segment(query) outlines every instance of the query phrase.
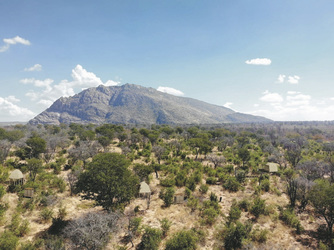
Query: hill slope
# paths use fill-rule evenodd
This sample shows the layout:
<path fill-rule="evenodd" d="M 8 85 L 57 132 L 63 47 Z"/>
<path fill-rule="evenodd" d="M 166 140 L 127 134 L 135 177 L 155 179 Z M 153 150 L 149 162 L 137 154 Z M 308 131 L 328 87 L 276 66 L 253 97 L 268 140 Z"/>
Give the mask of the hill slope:
<path fill-rule="evenodd" d="M 87 89 L 71 97 L 58 99 L 46 110 L 37 116 L 28 123 L 32 124 L 87 123 L 101 124 L 105 123 L 128 124 L 210 124 L 225 123 L 256 122 L 269 122 L 270 120 L 265 118 L 239 113 L 227 108 L 210 104 L 190 98 L 178 97 L 168 94 L 160 92 L 152 88 L 146 88 L 138 85 L 128 84 L 120 86 L 115 86 L 107 87 L 102 85 L 96 88 Z"/>

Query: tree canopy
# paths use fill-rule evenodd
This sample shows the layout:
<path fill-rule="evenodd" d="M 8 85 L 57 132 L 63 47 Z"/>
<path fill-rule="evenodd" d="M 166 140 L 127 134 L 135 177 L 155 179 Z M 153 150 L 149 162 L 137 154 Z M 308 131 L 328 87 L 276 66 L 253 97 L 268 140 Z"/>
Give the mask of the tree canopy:
<path fill-rule="evenodd" d="M 105 209 L 114 211 L 119 209 L 122 210 L 138 192 L 139 182 L 138 178 L 128 169 L 130 162 L 122 155 L 114 153 L 102 153 L 95 156 L 85 172 L 80 175 L 77 184 L 78 191 L 83 192 L 82 197 L 86 199 L 92 199 L 96 201 L 97 205 L 101 205 Z"/>

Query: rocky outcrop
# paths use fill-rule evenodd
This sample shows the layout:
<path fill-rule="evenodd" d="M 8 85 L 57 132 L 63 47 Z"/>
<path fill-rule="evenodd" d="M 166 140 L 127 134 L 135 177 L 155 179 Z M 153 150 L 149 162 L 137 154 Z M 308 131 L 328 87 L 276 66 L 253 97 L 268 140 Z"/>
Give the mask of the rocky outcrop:
<path fill-rule="evenodd" d="M 210 104 L 190 98 L 179 97 L 160 92 L 154 89 L 131 84 L 127 84 L 120 86 L 100 86 L 96 88 L 87 89 L 71 97 L 65 98 L 63 97 L 54 102 L 49 108 L 37 116 L 28 123 L 33 124 L 40 124 L 81 123 L 85 124 L 89 123 L 98 124 L 108 123 L 121 124 L 211 124 L 226 123 L 269 122 L 270 120 L 266 118 L 239 113 L 227 108 Z"/>

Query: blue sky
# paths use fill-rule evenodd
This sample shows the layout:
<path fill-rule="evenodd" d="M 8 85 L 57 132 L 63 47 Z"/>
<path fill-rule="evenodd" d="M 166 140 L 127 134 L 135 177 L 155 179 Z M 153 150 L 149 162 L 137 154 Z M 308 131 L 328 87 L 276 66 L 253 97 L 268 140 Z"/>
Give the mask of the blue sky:
<path fill-rule="evenodd" d="M 115 1 L 111 0 L 94 1 L 90 0 L 53 1 L 49 0 L 1 0 L 0 8 L 0 121 L 27 121 L 44 110 L 61 96 L 70 96 L 84 89 L 102 84 L 111 85 L 131 83 L 154 88 L 173 94 L 197 99 L 245 113 L 264 116 L 276 120 L 334 120 L 334 5 L 333 1 L 293 0 L 283 1 L 253 0 L 213 1 L 183 0 L 142 0 L 138 1 L 130 0 Z"/>

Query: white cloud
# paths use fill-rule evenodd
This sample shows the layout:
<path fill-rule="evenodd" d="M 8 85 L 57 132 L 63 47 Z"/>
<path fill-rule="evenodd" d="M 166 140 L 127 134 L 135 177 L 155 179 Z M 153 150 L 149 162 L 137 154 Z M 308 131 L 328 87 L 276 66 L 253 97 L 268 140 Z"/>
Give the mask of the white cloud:
<path fill-rule="evenodd" d="M 287 94 L 289 95 L 293 95 L 300 94 L 300 92 L 294 91 L 288 91 Z"/>
<path fill-rule="evenodd" d="M 10 45 L 20 44 L 27 45 L 31 45 L 30 41 L 29 41 L 18 36 L 17 36 L 13 38 L 7 38 L 3 39 L 3 42 L 6 44 L 1 47 L 0 48 L 0 52 L 3 52 L 9 49 Z"/>
<path fill-rule="evenodd" d="M 287 96 L 286 99 L 287 101 L 286 106 L 294 106 L 309 105 L 311 98 L 311 96 L 310 95 L 298 94 L 297 95 L 291 96 Z"/>
<path fill-rule="evenodd" d="M 51 100 L 41 100 L 37 103 L 47 107 L 51 106 L 53 103 Z"/>
<path fill-rule="evenodd" d="M 285 79 L 286 75 L 284 75 L 280 74 L 278 78 L 278 82 L 281 83 L 283 83 Z"/>
<path fill-rule="evenodd" d="M 108 86 L 115 86 L 119 84 L 120 83 L 115 81 L 109 80 L 103 85 Z"/>
<path fill-rule="evenodd" d="M 14 121 L 12 120 L 19 121 L 26 121 L 32 118 L 36 114 L 27 108 L 21 107 L 14 103 L 20 102 L 20 100 L 13 96 L 9 96 L 4 98 L 0 96 L 0 110 L 1 120 L 4 121 Z"/>
<path fill-rule="evenodd" d="M 291 84 L 298 84 L 300 79 L 300 77 L 296 75 L 292 76 L 289 76 L 288 78 L 288 82 Z"/>
<path fill-rule="evenodd" d="M 253 59 L 245 61 L 246 64 L 255 65 L 269 65 L 271 64 L 271 60 L 267 58 L 255 58 L 257 59 Z"/>
<path fill-rule="evenodd" d="M 184 96 L 184 93 L 181 91 L 173 88 L 167 87 L 163 87 L 159 86 L 157 89 L 158 91 L 166 93 L 177 96 Z"/>
<path fill-rule="evenodd" d="M 254 105 L 254 110 L 248 113 L 255 115 L 259 115 L 278 121 L 300 121 L 323 120 L 334 120 L 334 106 L 331 98 L 326 98 L 319 100 L 315 100 L 309 95 L 300 92 L 292 91 L 288 91 L 284 97 L 276 93 L 270 93 L 269 91 L 265 91 L 260 99 L 262 99 L 262 103 Z M 282 101 L 274 103 L 268 102 L 269 98 L 267 97 L 271 94 L 276 94 L 282 97 Z"/>
<path fill-rule="evenodd" d="M 8 44 L 13 45 L 19 43 L 25 45 L 29 45 L 31 44 L 30 41 L 29 41 L 18 36 L 15 37 L 10 39 L 3 39 L 4 42 Z"/>
<path fill-rule="evenodd" d="M 38 64 L 35 64 L 35 65 L 29 68 L 25 68 L 24 71 L 29 71 L 27 72 L 34 71 L 41 71 L 42 69 L 42 65 Z"/>
<path fill-rule="evenodd" d="M 76 90 L 80 90 L 91 87 L 96 87 L 100 85 L 111 86 L 119 84 L 119 82 L 109 80 L 105 83 L 101 82 L 103 81 L 93 73 L 86 70 L 80 65 L 77 65 L 72 71 L 72 81 L 67 80 L 63 80 L 57 84 L 52 84 L 55 82 L 52 79 L 38 80 L 34 78 L 26 78 L 19 81 L 24 84 L 31 84 L 34 86 L 42 89 L 41 91 L 31 90 L 26 94 L 31 100 L 35 101 L 39 100 L 38 103 L 47 107 L 51 105 L 54 101 L 61 97 L 65 97 L 72 96 L 76 93 Z"/>
<path fill-rule="evenodd" d="M 264 102 L 271 103 L 279 103 L 283 101 L 283 97 L 280 94 L 276 93 L 270 93 L 267 89 L 264 93 L 263 91 L 263 96 L 258 100 L 260 100 Z"/>
<path fill-rule="evenodd" d="M 233 105 L 233 103 L 231 102 L 226 102 L 223 106 L 227 108 L 231 109 L 231 105 Z"/>

